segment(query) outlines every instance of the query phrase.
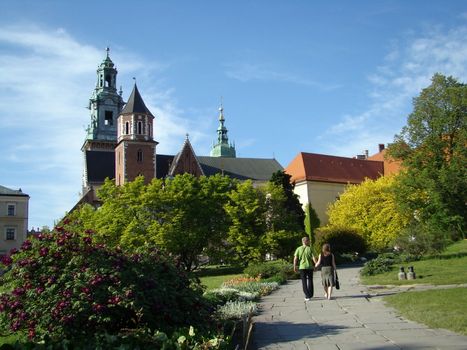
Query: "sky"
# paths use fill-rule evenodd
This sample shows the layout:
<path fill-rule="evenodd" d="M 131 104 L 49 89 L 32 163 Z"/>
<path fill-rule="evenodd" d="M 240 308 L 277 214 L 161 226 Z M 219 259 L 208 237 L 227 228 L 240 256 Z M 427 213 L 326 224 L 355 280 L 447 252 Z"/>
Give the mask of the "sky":
<path fill-rule="evenodd" d="M 90 117 L 86 107 L 96 82 L 96 69 L 105 57 L 105 48 L 110 46 L 110 56 L 118 70 L 117 85 L 122 86 L 124 99 L 129 97 L 135 76 L 141 95 L 155 117 L 154 130 L 159 154 L 174 154 L 179 152 L 187 132 L 197 155 L 208 155 L 216 136 L 218 109 L 222 98 L 229 139 L 235 142 L 238 157 L 276 158 L 285 168 L 300 151 L 351 157 L 368 150 L 374 155 L 380 143 L 389 144 L 405 124 L 412 109 L 412 99 L 430 84 L 430 79 L 436 72 L 453 76 L 462 82 L 467 82 L 467 2 L 451 0 L 411 1 L 307 1 L 303 0 L 223 1 L 49 1 L 0 0 L 0 184 L 29 194 L 29 227 L 51 226 L 75 205 L 81 194 L 83 163 L 82 147 Z"/>

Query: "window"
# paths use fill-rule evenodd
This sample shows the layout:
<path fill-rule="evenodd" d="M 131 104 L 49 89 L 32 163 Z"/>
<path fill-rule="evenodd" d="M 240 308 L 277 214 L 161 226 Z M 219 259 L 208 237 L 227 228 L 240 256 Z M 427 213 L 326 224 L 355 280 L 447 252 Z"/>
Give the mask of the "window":
<path fill-rule="evenodd" d="M 111 77 L 110 75 L 106 75 L 105 78 L 105 87 L 110 87 L 111 85 Z"/>
<path fill-rule="evenodd" d="M 125 134 L 128 135 L 129 133 L 129 122 L 126 122 L 125 125 Z"/>
<path fill-rule="evenodd" d="M 109 126 L 113 125 L 113 112 L 111 111 L 105 111 L 105 119 L 104 123 Z"/>
<path fill-rule="evenodd" d="M 14 204 L 8 204 L 7 207 L 7 215 L 10 216 L 15 216 L 16 214 L 16 205 Z"/>
<path fill-rule="evenodd" d="M 15 240 L 15 228 L 6 228 L 6 240 Z"/>
<path fill-rule="evenodd" d="M 140 148 L 137 152 L 137 162 L 142 162 L 143 160 L 143 153 L 141 149 Z"/>
<path fill-rule="evenodd" d="M 148 136 L 151 136 L 151 124 L 148 124 Z"/>
<path fill-rule="evenodd" d="M 142 122 L 140 121 L 138 121 L 137 128 L 138 134 L 142 134 Z"/>

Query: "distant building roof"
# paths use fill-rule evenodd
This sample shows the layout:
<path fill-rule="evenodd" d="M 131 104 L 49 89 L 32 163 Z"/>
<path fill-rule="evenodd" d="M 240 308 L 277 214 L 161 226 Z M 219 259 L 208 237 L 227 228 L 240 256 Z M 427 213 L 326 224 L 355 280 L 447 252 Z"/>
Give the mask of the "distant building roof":
<path fill-rule="evenodd" d="M 6 187 L 0 185 L 0 195 L 7 196 L 19 196 L 28 197 L 30 196 L 26 194 L 21 191 L 21 189 L 17 190 L 13 190 Z"/>
<path fill-rule="evenodd" d="M 106 151 L 86 151 L 86 165 L 88 182 L 91 183 L 103 183 L 106 178 L 113 179 L 115 178 L 115 153 Z"/>
<path fill-rule="evenodd" d="M 297 182 L 304 181 L 316 181 L 338 183 L 350 183 L 357 184 L 363 182 L 365 178 L 376 179 L 384 174 L 383 162 L 379 161 L 364 160 L 342 157 L 302 152 L 297 155 L 287 167 L 285 171 L 292 176 L 291 181 Z"/>
<path fill-rule="evenodd" d="M 245 180 L 249 179 L 261 181 L 268 181 L 273 173 L 279 170 L 283 170 L 283 167 L 274 159 L 244 158 L 229 158 L 219 157 L 199 156 L 197 157 L 205 175 L 210 176 L 216 174 L 224 174 L 236 179 Z"/>
<path fill-rule="evenodd" d="M 152 114 L 146 106 L 140 94 L 136 85 L 137 84 L 135 84 L 132 92 L 125 106 L 121 112 L 121 114 L 133 114 L 137 113 L 148 114 L 148 115 L 153 116 Z"/>

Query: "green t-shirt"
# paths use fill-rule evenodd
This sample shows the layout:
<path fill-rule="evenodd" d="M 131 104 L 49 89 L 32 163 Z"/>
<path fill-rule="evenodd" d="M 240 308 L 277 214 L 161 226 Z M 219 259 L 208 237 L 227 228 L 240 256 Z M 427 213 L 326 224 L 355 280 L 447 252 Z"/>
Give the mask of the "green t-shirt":
<path fill-rule="evenodd" d="M 311 247 L 302 245 L 295 250 L 294 256 L 298 258 L 299 262 L 299 269 L 313 269 L 314 267 L 313 259 L 313 255 Z"/>

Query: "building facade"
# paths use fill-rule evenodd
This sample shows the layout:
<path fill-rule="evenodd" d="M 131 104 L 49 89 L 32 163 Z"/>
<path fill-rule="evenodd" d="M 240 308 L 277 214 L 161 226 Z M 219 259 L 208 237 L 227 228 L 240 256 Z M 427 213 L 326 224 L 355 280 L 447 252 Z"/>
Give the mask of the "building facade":
<path fill-rule="evenodd" d="M 309 203 L 316 212 L 322 225 L 326 225 L 328 222 L 327 209 L 329 205 L 337 200 L 349 184 L 359 184 L 366 179 L 376 179 L 384 175 L 384 162 L 376 160 L 360 159 L 310 153 L 300 152 L 286 168 L 285 172 L 291 175 L 291 181 L 295 183 L 295 187 L 294 192 L 299 196 L 299 200 L 304 208 Z"/>
<path fill-rule="evenodd" d="M 17 190 L 13 190 L 3 186 L 0 186 L 0 255 L 4 255 L 14 248 L 19 249 L 27 236 L 28 220 L 29 195 L 22 192 L 21 189 Z"/>

